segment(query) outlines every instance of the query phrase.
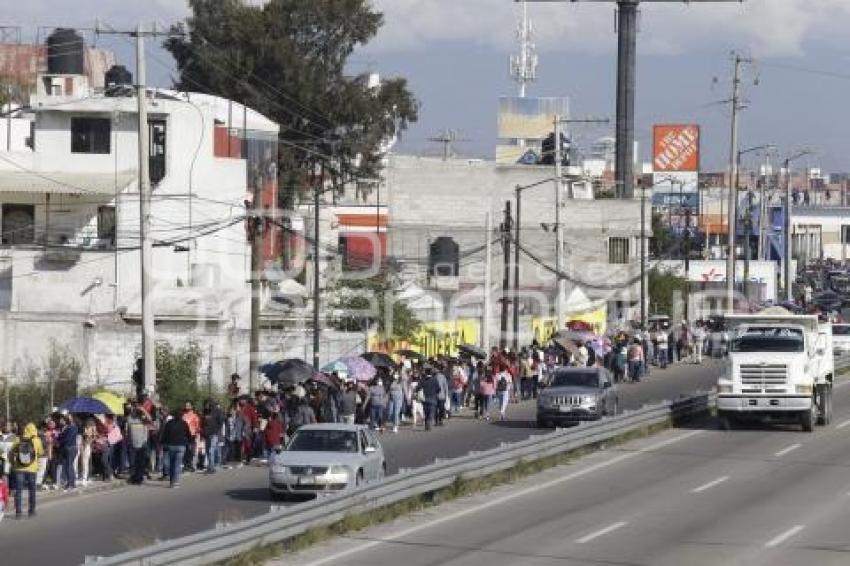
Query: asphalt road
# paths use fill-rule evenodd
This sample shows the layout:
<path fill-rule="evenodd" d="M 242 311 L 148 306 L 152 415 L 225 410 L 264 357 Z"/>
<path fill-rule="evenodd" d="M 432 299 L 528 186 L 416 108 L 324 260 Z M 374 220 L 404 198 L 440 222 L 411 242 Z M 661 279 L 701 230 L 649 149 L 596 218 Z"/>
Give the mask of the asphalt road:
<path fill-rule="evenodd" d="M 110 491 L 53 498 L 40 504 L 38 517 L 21 521 L 7 519 L 0 524 L 0 564 L 7 566 L 42 564 L 81 564 L 87 556 L 106 556 L 149 544 L 157 540 L 170 539 L 211 528 L 216 525 L 259 515 L 269 510 L 267 469 L 263 467 L 246 467 L 209 476 L 187 477 L 180 490 L 170 490 L 163 483 L 151 482 L 141 487 L 124 487 Z M 436 458 L 446 458 L 496 446 L 503 442 L 520 440 L 542 432 L 534 427 L 534 404 L 529 402 L 510 406 L 508 420 L 502 423 L 478 421 L 465 414 L 430 432 L 405 428 L 397 435 L 384 434 L 383 441 L 391 473 L 402 467 L 417 467 L 431 462 Z M 719 369 L 718 362 L 711 361 L 702 366 L 682 365 L 662 371 L 657 370 L 643 383 L 622 385 L 620 391 L 620 404 L 623 409 L 636 408 L 649 402 L 671 399 L 714 386 Z"/>
<path fill-rule="evenodd" d="M 844 379 L 836 390 L 836 420 L 810 435 L 790 426 L 754 427 L 722 433 L 711 418 L 688 429 L 677 429 L 590 456 L 572 465 L 562 466 L 491 492 L 444 505 L 405 519 L 333 541 L 285 559 L 287 565 L 405 566 L 594 565 L 663 566 L 700 565 L 850 565 L 850 384 Z"/>

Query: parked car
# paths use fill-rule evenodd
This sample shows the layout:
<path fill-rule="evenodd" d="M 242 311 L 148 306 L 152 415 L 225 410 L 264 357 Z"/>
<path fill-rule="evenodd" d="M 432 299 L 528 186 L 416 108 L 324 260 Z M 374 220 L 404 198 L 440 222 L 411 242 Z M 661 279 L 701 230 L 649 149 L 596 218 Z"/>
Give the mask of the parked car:
<path fill-rule="evenodd" d="M 850 353 L 850 324 L 842 323 L 837 323 L 832 325 L 833 345 L 833 351 L 836 356 Z"/>
<path fill-rule="evenodd" d="M 297 431 L 285 447 L 280 447 L 272 452 L 269 462 L 270 493 L 273 499 L 294 494 L 315 494 L 332 493 L 359 486 L 365 483 L 381 481 L 386 473 L 386 462 L 384 452 L 376 433 L 365 426 L 343 424 L 324 423 L 304 426 Z"/>
<path fill-rule="evenodd" d="M 610 372 L 602 368 L 589 368 L 572 367 L 557 369 L 548 384 L 538 396 L 537 407 L 537 427 L 547 427 L 559 423 L 569 422 L 573 423 L 586 420 L 597 420 L 603 416 L 617 414 L 619 405 L 618 391 L 614 385 Z"/>

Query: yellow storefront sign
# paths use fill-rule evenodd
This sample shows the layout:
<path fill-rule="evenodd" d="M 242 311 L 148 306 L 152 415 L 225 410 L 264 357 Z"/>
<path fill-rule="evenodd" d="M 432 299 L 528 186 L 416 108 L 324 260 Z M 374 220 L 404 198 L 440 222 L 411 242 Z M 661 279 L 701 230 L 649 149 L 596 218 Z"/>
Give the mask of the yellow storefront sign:
<path fill-rule="evenodd" d="M 531 328 L 533 337 L 540 344 L 546 343 L 559 330 L 566 327 L 566 323 L 573 321 L 579 321 L 584 322 L 592 326 L 596 334 L 600 335 L 604 334 L 607 328 L 607 307 L 602 308 L 584 313 L 568 315 L 564 325 L 558 326 L 556 317 L 547 317 L 533 318 L 531 321 Z"/>
<path fill-rule="evenodd" d="M 456 356 L 458 352 L 457 347 L 462 344 L 478 345 L 480 333 L 480 322 L 476 319 L 457 319 L 459 320 L 424 323 L 411 341 L 384 338 L 374 333 L 369 334 L 369 350 L 391 353 L 401 349 L 408 349 L 421 353 L 427 357 L 444 356 Z"/>

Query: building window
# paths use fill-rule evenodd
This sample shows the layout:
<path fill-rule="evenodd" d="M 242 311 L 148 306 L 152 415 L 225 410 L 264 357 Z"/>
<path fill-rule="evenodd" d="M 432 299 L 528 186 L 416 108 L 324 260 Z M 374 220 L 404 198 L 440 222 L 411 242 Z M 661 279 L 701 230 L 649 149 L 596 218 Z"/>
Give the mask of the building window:
<path fill-rule="evenodd" d="M 165 120 L 149 120 L 149 173 L 151 185 L 156 185 L 166 176 L 166 146 L 167 132 Z"/>
<path fill-rule="evenodd" d="M 98 206 L 97 225 L 97 229 L 98 239 L 103 243 L 115 244 L 116 228 L 116 212 L 114 206 Z"/>
<path fill-rule="evenodd" d="M 609 264 L 628 264 L 630 260 L 630 239 L 621 237 L 613 237 L 609 239 L 608 247 L 609 255 Z"/>
<path fill-rule="evenodd" d="M 71 149 L 72 153 L 106 154 L 110 154 L 111 128 L 111 120 L 108 118 L 91 118 L 75 117 L 71 119 Z"/>
<path fill-rule="evenodd" d="M 841 228 L 841 244 L 850 244 L 850 225 L 843 225 Z"/>
<path fill-rule="evenodd" d="M 35 239 L 34 212 L 34 205 L 2 204 L 2 243 L 6 245 L 27 244 L 33 244 Z"/>

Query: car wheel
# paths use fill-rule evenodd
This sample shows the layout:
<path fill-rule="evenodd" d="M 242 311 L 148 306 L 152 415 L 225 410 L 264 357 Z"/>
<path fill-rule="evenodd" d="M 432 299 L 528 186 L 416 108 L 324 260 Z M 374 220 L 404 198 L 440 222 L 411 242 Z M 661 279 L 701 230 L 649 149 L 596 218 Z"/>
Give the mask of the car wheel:
<path fill-rule="evenodd" d="M 609 413 L 607 414 L 610 416 L 615 416 L 617 415 L 619 411 L 618 402 L 618 398 L 615 397 L 612 402 L 611 409 Z"/>
<path fill-rule="evenodd" d="M 547 422 L 543 419 L 539 417 L 538 417 L 536 422 L 537 428 L 550 428 L 549 423 Z"/>
<path fill-rule="evenodd" d="M 284 494 L 274 491 L 275 490 L 270 490 L 270 499 L 273 501 L 284 501 L 286 500 L 286 496 Z"/>
<path fill-rule="evenodd" d="M 355 481 L 355 487 L 359 487 L 363 485 L 364 483 L 364 477 L 363 470 L 361 469 L 356 472 L 357 473 Z"/>
<path fill-rule="evenodd" d="M 383 481 L 386 476 L 386 468 L 387 470 L 386 462 L 382 462 L 382 463 L 379 470 L 377 478 L 376 477 L 377 481 Z"/>

